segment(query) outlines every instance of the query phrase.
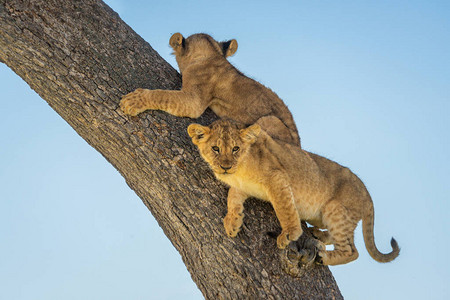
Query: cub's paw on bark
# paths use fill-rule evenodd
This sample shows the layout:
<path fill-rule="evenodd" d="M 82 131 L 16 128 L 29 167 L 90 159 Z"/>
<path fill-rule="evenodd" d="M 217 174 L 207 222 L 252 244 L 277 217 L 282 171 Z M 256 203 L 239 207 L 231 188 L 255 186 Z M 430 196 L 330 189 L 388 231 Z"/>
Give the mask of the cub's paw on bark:
<path fill-rule="evenodd" d="M 242 214 L 238 215 L 232 214 L 227 214 L 224 219 L 223 221 L 224 225 L 227 235 L 231 237 L 235 237 L 239 232 L 243 222 L 242 221 L 243 217 Z"/>
<path fill-rule="evenodd" d="M 122 98 L 120 102 L 120 107 L 123 112 L 128 115 L 135 116 L 149 108 L 147 107 L 146 106 L 145 95 L 147 91 L 148 90 L 142 89 L 138 89 L 122 97 Z"/>
<path fill-rule="evenodd" d="M 301 227 L 296 228 L 295 226 L 294 228 L 290 228 L 282 231 L 282 233 L 278 236 L 277 240 L 277 244 L 278 248 L 283 249 L 292 241 L 296 241 L 302 235 L 303 231 Z"/>

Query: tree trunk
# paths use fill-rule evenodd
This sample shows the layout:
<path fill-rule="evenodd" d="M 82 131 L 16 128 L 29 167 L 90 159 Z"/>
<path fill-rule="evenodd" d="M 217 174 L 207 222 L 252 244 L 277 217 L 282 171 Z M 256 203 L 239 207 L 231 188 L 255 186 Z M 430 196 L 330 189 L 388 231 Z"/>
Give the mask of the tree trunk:
<path fill-rule="evenodd" d="M 118 108 L 120 97 L 138 87 L 153 89 L 176 89 L 181 87 L 181 76 L 106 5 L 100 1 L 42 0 L 38 1 L 0 0 L 0 61 L 5 63 L 26 82 L 93 147 L 99 151 L 123 176 L 128 184 L 143 201 L 178 251 L 197 285 L 207 299 L 343 299 L 328 267 L 293 268 L 285 263 L 286 251 L 277 250 L 275 239 L 266 233 L 279 231 L 279 226 L 273 211 L 269 204 L 254 200 L 248 200 L 243 230 L 234 240 L 226 236 L 221 222 L 226 212 L 226 187 L 219 183 L 199 156 L 187 135 L 186 128 L 193 120 L 175 117 L 162 112 L 147 112 L 132 118 L 123 115 Z M 217 117 L 209 110 L 197 122 L 208 124 Z"/>

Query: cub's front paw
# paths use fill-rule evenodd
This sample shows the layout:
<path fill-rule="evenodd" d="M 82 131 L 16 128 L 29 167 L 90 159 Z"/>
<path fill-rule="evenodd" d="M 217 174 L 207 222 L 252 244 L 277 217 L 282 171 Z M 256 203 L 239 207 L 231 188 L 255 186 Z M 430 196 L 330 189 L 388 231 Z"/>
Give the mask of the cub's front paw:
<path fill-rule="evenodd" d="M 277 244 L 278 248 L 283 249 L 287 247 L 291 241 L 296 241 L 301 236 L 303 232 L 300 226 L 299 228 L 294 228 L 281 231 L 283 232 L 278 236 L 277 240 Z"/>
<path fill-rule="evenodd" d="M 242 223 L 243 216 L 241 215 L 235 215 L 227 214 L 223 221 L 224 225 L 227 235 L 231 237 L 235 237 L 238 233 L 239 232 L 243 222 Z"/>
<path fill-rule="evenodd" d="M 144 111 L 147 109 L 145 101 L 145 93 L 149 90 L 142 89 L 138 89 L 124 96 L 123 96 L 120 102 L 120 107 L 123 112 L 128 115 L 135 116 Z"/>

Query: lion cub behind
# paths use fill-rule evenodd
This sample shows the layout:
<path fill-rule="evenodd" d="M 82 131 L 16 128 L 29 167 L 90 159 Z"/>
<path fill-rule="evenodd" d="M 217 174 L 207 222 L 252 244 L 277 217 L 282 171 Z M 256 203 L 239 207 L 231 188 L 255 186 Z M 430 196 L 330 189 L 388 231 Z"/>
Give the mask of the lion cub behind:
<path fill-rule="evenodd" d="M 325 158 L 302 150 L 297 146 L 273 140 L 257 123 L 246 128 L 229 120 L 219 120 L 208 126 L 192 124 L 188 127 L 188 132 L 193 142 L 198 148 L 202 157 L 210 166 L 217 178 L 230 186 L 227 202 L 228 211 L 223 223 L 228 236 L 235 237 L 240 230 L 243 219 L 243 203 L 249 197 L 254 197 L 271 202 L 282 228 L 282 232 L 277 239 L 278 248 L 285 248 L 291 241 L 295 241 L 302 235 L 301 220 L 304 220 L 314 226 L 311 230 L 318 239 L 318 261 L 326 265 L 346 264 L 359 256 L 354 244 L 354 230 L 358 222 L 362 219 L 364 240 L 369 253 L 377 262 L 390 262 L 398 256 L 399 248 L 395 240 L 391 239 L 392 252 L 384 254 L 377 250 L 374 240 L 374 210 L 371 197 L 360 179 L 347 168 Z M 328 252 L 323 244 L 334 244 L 334 250 Z"/>
<path fill-rule="evenodd" d="M 139 89 L 124 96 L 120 102 L 120 106 L 124 113 L 133 116 L 149 109 L 156 110 L 162 110 L 176 116 L 183 117 L 197 118 L 209 107 L 221 118 L 228 118 L 248 125 L 258 122 L 268 134 L 277 139 L 300 146 L 300 140 L 294 120 L 288 108 L 283 102 L 273 91 L 254 80 L 245 76 L 228 61 L 227 57 L 232 56 L 237 50 L 238 45 L 235 39 L 225 42 L 217 42 L 210 36 L 206 34 L 195 34 L 185 38 L 179 33 L 175 33 L 170 39 L 169 43 L 173 49 L 182 77 L 182 90 L 157 90 Z"/>

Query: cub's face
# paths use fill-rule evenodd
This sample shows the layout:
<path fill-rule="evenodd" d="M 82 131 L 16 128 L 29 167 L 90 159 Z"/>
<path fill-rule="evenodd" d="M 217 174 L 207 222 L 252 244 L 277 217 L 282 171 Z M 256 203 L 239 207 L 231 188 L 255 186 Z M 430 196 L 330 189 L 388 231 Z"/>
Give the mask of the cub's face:
<path fill-rule="evenodd" d="M 227 57 L 233 55 L 237 49 L 237 43 L 235 39 L 224 42 L 217 42 L 210 36 L 206 34 L 195 34 L 185 38 L 179 33 L 174 33 L 170 39 L 169 44 L 173 48 L 180 71 L 183 72 L 183 69 L 193 61 L 199 58 L 222 57 Z"/>
<path fill-rule="evenodd" d="M 189 125 L 188 129 L 188 133 L 192 139 L 193 143 L 197 146 L 202 157 L 210 166 L 215 174 L 232 174 L 236 172 L 240 164 L 245 158 L 251 145 L 255 142 L 260 131 L 260 127 L 256 124 L 241 130 L 237 124 L 226 120 L 219 120 L 208 126 L 204 126 L 196 124 Z"/>

